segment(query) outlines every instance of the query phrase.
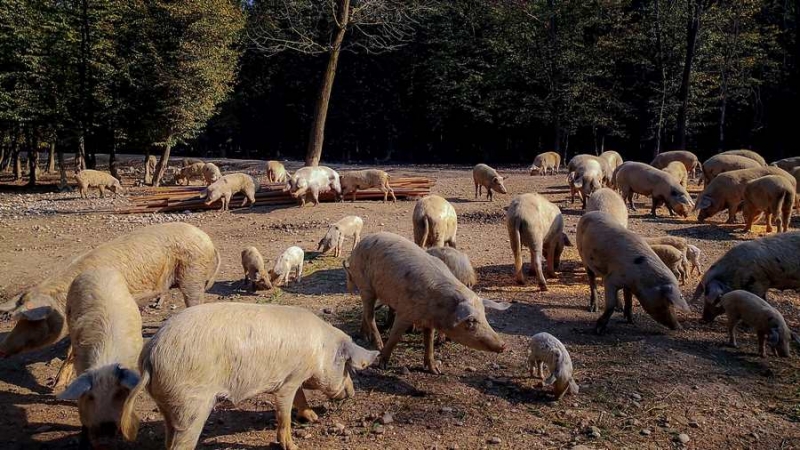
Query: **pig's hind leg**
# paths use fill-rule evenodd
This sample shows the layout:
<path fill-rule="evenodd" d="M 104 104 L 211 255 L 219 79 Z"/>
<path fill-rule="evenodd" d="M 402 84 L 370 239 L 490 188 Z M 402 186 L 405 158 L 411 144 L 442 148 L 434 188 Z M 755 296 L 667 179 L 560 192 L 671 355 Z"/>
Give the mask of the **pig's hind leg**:
<path fill-rule="evenodd" d="M 360 289 L 363 307 L 361 331 L 364 338 L 368 341 L 374 343 L 379 350 L 383 349 L 383 342 L 379 331 L 375 322 L 375 304 L 377 300 L 375 293 L 367 289 Z M 394 323 L 399 322 L 395 318 Z"/>
<path fill-rule="evenodd" d="M 424 349 L 425 353 L 424 358 L 424 368 L 434 374 L 440 374 L 441 372 L 438 367 L 435 360 L 434 355 L 434 329 L 430 328 L 423 328 L 424 344 Z"/>
<path fill-rule="evenodd" d="M 304 419 L 309 422 L 315 422 L 318 420 L 318 416 L 308 404 L 302 386 L 297 391 L 295 395 L 294 402 L 294 406 L 297 410 L 297 416 Z"/>
<path fill-rule="evenodd" d="M 397 314 L 386 343 L 381 350 L 380 365 L 381 368 L 386 369 L 392 352 L 394 348 L 401 339 L 406 330 L 414 324 L 405 320 L 404 320 Z M 374 318 L 372 323 L 374 327 Z M 427 339 L 426 341 L 426 348 L 427 346 Z M 431 349 L 432 347 L 432 341 L 431 343 Z"/>
<path fill-rule="evenodd" d="M 302 387 L 293 384 L 282 386 L 275 396 L 276 401 L 277 433 L 277 438 L 280 445 L 284 450 L 295 450 L 299 447 L 293 442 L 291 431 L 291 414 L 292 406 L 296 400 L 296 396 L 298 391 L 302 392 Z"/>
<path fill-rule="evenodd" d="M 196 447 L 205 423 L 215 403 L 216 398 L 212 397 L 210 399 L 200 398 L 192 400 L 184 398 L 185 402 L 180 405 L 181 413 L 178 417 L 173 417 L 174 435 L 169 449 L 188 449 Z"/>

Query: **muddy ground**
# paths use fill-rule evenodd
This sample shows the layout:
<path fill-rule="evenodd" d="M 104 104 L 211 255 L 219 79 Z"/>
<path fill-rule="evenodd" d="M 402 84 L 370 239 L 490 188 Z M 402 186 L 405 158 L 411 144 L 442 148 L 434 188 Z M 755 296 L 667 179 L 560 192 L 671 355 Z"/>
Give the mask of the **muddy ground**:
<path fill-rule="evenodd" d="M 733 448 L 778 449 L 800 448 L 800 357 L 762 359 L 756 355 L 756 336 L 750 332 L 740 334 L 740 349 L 727 348 L 724 318 L 711 325 L 699 324 L 700 304 L 681 316 L 684 329 L 674 333 L 658 325 L 637 306 L 633 326 L 616 313 L 606 334 L 597 337 L 592 330 L 599 313 L 588 313 L 588 287 L 575 247 L 566 248 L 561 271 L 545 293 L 533 284 L 518 287 L 513 280 L 512 259 L 503 215 L 512 195 L 497 195 L 495 202 L 475 201 L 469 167 L 391 166 L 392 174 L 424 175 L 438 179 L 433 191 L 451 201 L 459 215 L 458 248 L 468 253 L 480 276 L 476 290 L 486 297 L 515 302 L 508 311 L 489 314 L 489 321 L 511 348 L 501 355 L 483 353 L 449 342 L 435 349 L 442 366 L 441 376 L 422 371 L 422 342 L 420 334 L 409 334 L 394 352 L 389 370 L 367 369 L 356 378 L 357 397 L 338 405 L 313 392 L 308 399 L 321 418 L 317 424 L 294 423 L 296 441 L 302 449 L 632 448 Z M 313 253 L 328 223 L 351 213 L 365 219 L 365 232 L 390 231 L 411 238 L 413 201 L 324 203 L 316 207 L 266 207 L 229 211 L 132 216 L 90 212 L 111 207 L 124 207 L 128 199 L 78 199 L 77 193 L 53 193 L 49 186 L 30 194 L 4 176 L 0 191 L 0 301 L 8 298 L 53 272 L 77 254 L 141 226 L 168 221 L 186 221 L 208 232 L 221 252 L 224 263 L 207 300 L 286 304 L 306 307 L 355 337 L 362 309 L 358 297 L 347 294 L 340 259 Z M 54 347 L 0 361 L 0 449 L 76 448 L 79 421 L 75 403 L 56 400 L 50 387 L 66 351 L 65 342 Z M 242 449 L 277 448 L 272 396 L 261 395 L 234 406 L 222 402 L 209 418 L 198 447 Z M 724 214 L 701 226 L 692 220 L 650 217 L 644 204 L 631 217 L 631 229 L 645 236 L 674 235 L 686 237 L 704 251 L 706 266 L 738 242 L 758 237 L 764 227 L 746 235 L 738 227 L 723 225 Z M 525 348 L 530 336 L 544 330 L 560 338 L 571 353 L 581 393 L 553 403 L 550 391 L 525 373 Z M 300 283 L 254 295 L 243 290 L 239 252 L 246 246 L 256 245 L 268 260 L 295 244 L 307 250 L 306 276 Z M 531 178 L 521 167 L 504 169 L 510 193 L 540 192 L 561 207 L 572 238 L 581 212 L 578 204 L 570 205 L 564 175 Z M 138 441 L 128 448 L 163 449 L 163 419 L 145 395 L 136 407 L 143 421 Z M 172 291 L 161 309 L 144 308 L 145 336 L 151 336 L 162 322 L 184 308 L 179 292 Z M 769 294 L 792 328 L 800 329 L 800 300 L 794 290 Z M 263 175 L 262 164 L 226 161 L 222 170 L 248 170 Z M 682 290 L 689 299 L 698 281 L 695 276 Z M 14 323 L 6 317 L 0 323 L 0 333 L 7 333 Z M 132 188 L 129 195 L 140 193 L 143 188 Z"/>

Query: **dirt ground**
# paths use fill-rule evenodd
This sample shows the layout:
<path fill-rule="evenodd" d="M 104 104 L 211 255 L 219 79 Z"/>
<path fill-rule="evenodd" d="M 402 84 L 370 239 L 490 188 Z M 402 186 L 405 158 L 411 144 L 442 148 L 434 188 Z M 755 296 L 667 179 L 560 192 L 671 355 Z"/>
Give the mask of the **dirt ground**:
<path fill-rule="evenodd" d="M 635 324 L 629 325 L 616 313 L 603 336 L 593 332 L 598 313 L 587 312 L 588 288 L 576 248 L 567 247 L 558 277 L 549 280 L 550 291 L 541 292 L 535 284 L 516 286 L 503 212 L 512 195 L 497 195 L 494 202 L 474 201 L 471 169 L 464 167 L 390 167 L 392 174 L 422 175 L 438 179 L 433 191 L 451 201 L 459 216 L 458 244 L 470 257 L 480 276 L 476 291 L 486 297 L 514 302 L 509 311 L 489 313 L 489 321 L 510 347 L 505 354 L 482 353 L 451 342 L 436 348 L 436 357 L 443 363 L 441 376 L 422 371 L 422 338 L 409 333 L 393 354 L 389 370 L 367 369 L 356 376 L 356 397 L 338 405 L 313 392 L 308 399 L 321 418 L 314 424 L 294 423 L 296 442 L 302 449 L 346 449 L 607 448 L 800 449 L 800 360 L 796 346 L 791 359 L 758 358 L 754 333 L 740 332 L 740 349 L 727 348 L 724 318 L 711 325 L 699 324 L 700 304 L 681 316 L 683 331 L 669 332 L 635 306 Z M 263 207 L 231 211 L 144 215 L 97 214 L 90 211 L 124 206 L 128 199 L 79 199 L 76 192 L 56 193 L 46 187 L 32 194 L 7 181 L 0 188 L 0 302 L 39 281 L 79 253 L 141 226 L 168 221 L 187 221 L 209 233 L 223 257 L 223 266 L 206 300 L 286 304 L 305 307 L 356 337 L 362 310 L 359 297 L 347 294 L 340 259 L 313 252 L 328 223 L 350 213 L 363 217 L 366 233 L 389 231 L 411 238 L 413 201 L 324 203 L 316 207 Z M 66 352 L 65 342 L 51 348 L 0 360 L 0 449 L 74 448 L 80 427 L 75 403 L 56 400 L 50 387 Z M 200 448 L 240 449 L 277 448 L 272 396 L 260 395 L 235 406 L 221 402 L 208 420 L 200 441 Z M 724 214 L 703 225 L 691 219 L 651 218 L 644 204 L 631 217 L 631 229 L 645 236 L 672 235 L 687 237 L 704 252 L 706 267 L 736 243 L 757 237 L 765 228 L 746 234 L 737 227 L 722 225 Z M 571 354 L 581 393 L 553 403 L 550 390 L 525 373 L 525 349 L 530 336 L 544 330 L 560 338 Z M 242 290 L 240 251 L 251 244 L 259 248 L 266 259 L 274 260 L 287 246 L 298 245 L 307 251 L 306 275 L 300 283 L 255 295 Z M 573 238 L 581 207 L 569 203 L 564 175 L 531 178 L 523 168 L 505 168 L 510 193 L 540 192 L 563 209 L 568 234 Z M 125 448 L 163 449 L 163 420 L 146 394 L 136 407 L 143 420 L 137 443 Z M 184 308 L 179 292 L 172 290 L 162 308 L 144 307 L 145 336 L 151 336 L 165 320 Z M 791 328 L 800 330 L 800 299 L 795 291 L 771 292 L 771 302 L 781 310 Z M 262 163 L 223 161 L 223 171 L 244 169 L 263 174 Z M 698 281 L 696 276 L 682 288 L 685 297 L 690 298 Z M 0 320 L 0 333 L 9 332 L 14 322 L 7 318 Z M 129 195 L 137 195 L 143 188 L 131 188 Z"/>

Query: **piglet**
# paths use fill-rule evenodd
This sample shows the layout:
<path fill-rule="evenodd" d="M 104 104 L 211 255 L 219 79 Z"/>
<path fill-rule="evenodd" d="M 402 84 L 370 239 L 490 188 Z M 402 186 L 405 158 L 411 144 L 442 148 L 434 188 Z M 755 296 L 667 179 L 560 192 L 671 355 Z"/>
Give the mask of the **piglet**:
<path fill-rule="evenodd" d="M 569 391 L 572 394 L 576 394 L 580 391 L 573 378 L 573 368 L 570 356 L 564 345 L 558 339 L 546 332 L 541 332 L 532 337 L 527 350 L 527 365 L 531 376 L 537 376 L 544 380 L 544 385 L 554 385 L 554 393 L 558 401 Z M 549 377 L 545 380 L 543 367 L 546 364 L 551 373 Z"/>
<path fill-rule="evenodd" d="M 288 285 L 291 273 L 294 269 L 296 277 L 295 281 L 299 282 L 302 278 L 302 274 L 304 257 L 304 252 L 300 247 L 292 246 L 283 252 L 276 262 L 273 269 L 269 270 L 270 281 L 277 286 Z"/>
<path fill-rule="evenodd" d="M 766 357 L 766 344 L 768 344 L 775 355 L 782 357 L 788 357 L 791 338 L 800 343 L 798 336 L 790 331 L 781 313 L 760 297 L 744 290 L 734 290 L 720 297 L 719 303 L 726 312 L 728 320 L 729 343 L 732 347 L 737 347 L 735 332 L 738 324 L 742 322 L 752 327 L 758 336 L 759 351 L 760 357 Z"/>

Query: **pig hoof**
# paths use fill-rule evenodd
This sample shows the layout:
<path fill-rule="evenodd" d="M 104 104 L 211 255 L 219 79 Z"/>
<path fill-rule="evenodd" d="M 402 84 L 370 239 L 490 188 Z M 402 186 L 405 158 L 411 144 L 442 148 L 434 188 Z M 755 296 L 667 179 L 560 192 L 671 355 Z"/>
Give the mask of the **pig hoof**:
<path fill-rule="evenodd" d="M 440 375 L 441 373 L 440 367 L 442 362 L 438 361 L 434 361 L 433 363 L 426 363 L 424 369 L 430 373 L 434 375 Z"/>
<path fill-rule="evenodd" d="M 548 288 L 546 284 L 539 284 L 540 290 L 543 291 L 548 291 Z"/>
<path fill-rule="evenodd" d="M 308 422 L 317 422 L 318 420 L 318 416 L 312 409 L 308 409 L 303 411 L 298 411 L 298 418 L 302 418 Z"/>

